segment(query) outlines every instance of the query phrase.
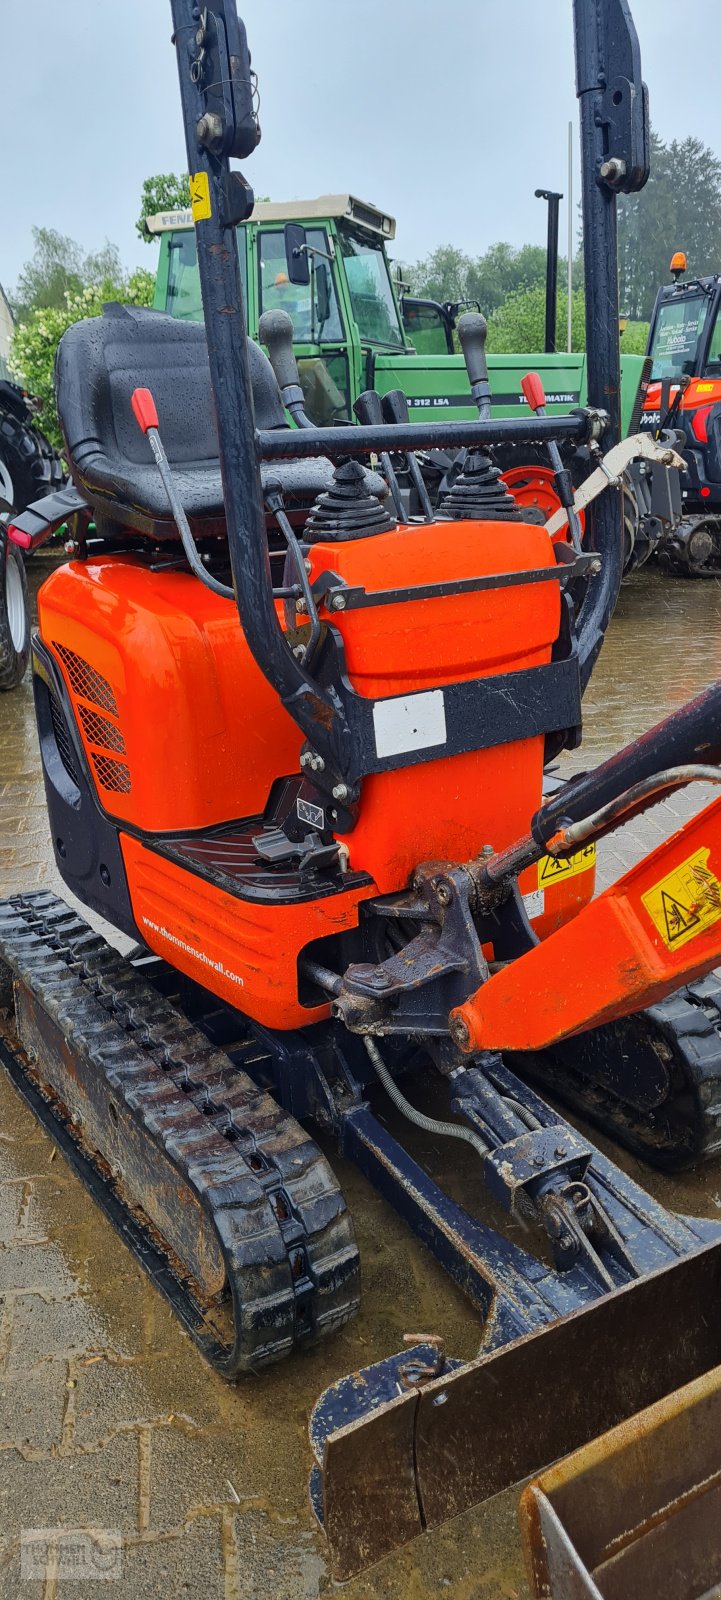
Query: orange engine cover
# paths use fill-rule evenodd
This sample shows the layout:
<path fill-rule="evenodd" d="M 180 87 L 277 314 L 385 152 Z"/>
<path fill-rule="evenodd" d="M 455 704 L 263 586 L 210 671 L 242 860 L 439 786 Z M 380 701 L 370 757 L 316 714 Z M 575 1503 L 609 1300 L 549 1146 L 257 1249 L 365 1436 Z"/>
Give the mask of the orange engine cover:
<path fill-rule="evenodd" d="M 199 828 L 262 813 L 274 778 L 297 771 L 303 736 L 258 668 L 241 631 L 235 604 L 214 595 L 191 575 L 180 572 L 155 572 L 125 556 L 63 565 L 41 587 L 38 598 L 40 633 L 62 669 L 103 808 L 146 833 Z"/>

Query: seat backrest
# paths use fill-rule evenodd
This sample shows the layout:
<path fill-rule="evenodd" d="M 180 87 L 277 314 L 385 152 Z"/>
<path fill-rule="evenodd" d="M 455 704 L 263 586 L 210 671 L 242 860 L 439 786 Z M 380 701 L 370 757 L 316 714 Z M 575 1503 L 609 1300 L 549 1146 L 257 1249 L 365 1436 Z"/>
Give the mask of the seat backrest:
<path fill-rule="evenodd" d="M 205 331 L 201 323 L 180 321 L 157 311 L 110 304 L 101 317 L 78 322 L 64 333 L 57 351 L 55 378 L 58 411 L 71 462 L 81 474 L 92 468 L 93 458 L 104 457 L 104 464 L 151 465 L 151 449 L 133 417 L 130 401 L 135 387 L 149 387 L 155 399 L 164 447 L 172 464 L 186 467 L 218 463 L 218 448 Z M 256 425 L 266 430 L 288 426 L 269 359 L 249 340 L 249 353 Z"/>

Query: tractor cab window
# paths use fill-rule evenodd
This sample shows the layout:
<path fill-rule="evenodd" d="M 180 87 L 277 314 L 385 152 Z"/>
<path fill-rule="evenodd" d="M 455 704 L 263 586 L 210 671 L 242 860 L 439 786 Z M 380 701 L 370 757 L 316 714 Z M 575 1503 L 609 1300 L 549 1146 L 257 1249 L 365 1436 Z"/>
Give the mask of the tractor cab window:
<path fill-rule="evenodd" d="M 332 272 L 327 238 L 324 229 L 306 229 L 310 275 L 309 285 L 295 285 L 289 281 L 283 230 L 263 230 L 258 235 L 259 256 L 260 311 L 281 309 L 287 311 L 293 322 L 295 342 L 299 344 L 336 344 L 344 342 L 344 337 L 335 285 Z"/>
<path fill-rule="evenodd" d="M 352 233 L 344 227 L 339 229 L 339 244 L 344 260 L 346 277 L 354 316 L 362 342 L 396 348 L 404 348 L 404 339 L 399 316 L 391 285 L 388 263 L 382 243 L 364 235 Z"/>
<path fill-rule="evenodd" d="M 659 308 L 652 341 L 651 352 L 653 363 L 651 378 L 656 381 L 669 378 L 675 380 L 686 374 L 693 375 L 697 350 L 707 315 L 709 302 L 706 296 L 694 295 L 689 297 L 663 303 Z"/>
<path fill-rule="evenodd" d="M 181 320 L 203 321 L 203 312 L 195 233 L 194 229 L 172 234 L 169 243 L 169 266 L 166 304 L 165 311 Z M 244 239 L 238 234 L 239 257 L 244 306 L 247 305 L 247 270 Z"/>
<path fill-rule="evenodd" d="M 715 377 L 721 376 L 721 316 L 717 310 L 714 324 L 709 343 L 709 349 L 704 372 Z"/>
<path fill-rule="evenodd" d="M 405 331 L 417 354 L 424 356 L 446 355 L 454 352 L 452 327 L 441 306 L 431 301 L 425 301 L 404 297 L 401 303 Z"/>

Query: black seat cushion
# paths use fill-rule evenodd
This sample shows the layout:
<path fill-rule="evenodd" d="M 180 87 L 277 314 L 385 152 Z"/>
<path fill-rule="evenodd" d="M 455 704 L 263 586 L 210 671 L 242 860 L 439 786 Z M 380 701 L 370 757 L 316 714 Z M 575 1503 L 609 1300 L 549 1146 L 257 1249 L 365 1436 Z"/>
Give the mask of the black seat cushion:
<path fill-rule="evenodd" d="M 136 387 L 149 387 L 155 399 L 161 436 L 186 513 L 197 533 L 212 534 L 224 531 L 224 510 L 205 331 L 201 324 L 181 321 L 152 310 L 113 305 L 105 308 L 103 316 L 75 323 L 64 333 L 58 348 L 55 373 L 57 404 L 73 477 L 97 515 L 161 538 L 176 532 L 162 482 L 148 443 L 132 414 L 131 395 Z M 281 485 L 287 506 L 311 506 L 315 497 L 328 488 L 334 471 L 330 462 L 320 458 L 263 465 L 262 478 Z M 269 430 L 288 426 L 271 364 L 258 346 L 248 341 L 256 426 Z M 380 480 L 372 487 L 383 493 Z"/>

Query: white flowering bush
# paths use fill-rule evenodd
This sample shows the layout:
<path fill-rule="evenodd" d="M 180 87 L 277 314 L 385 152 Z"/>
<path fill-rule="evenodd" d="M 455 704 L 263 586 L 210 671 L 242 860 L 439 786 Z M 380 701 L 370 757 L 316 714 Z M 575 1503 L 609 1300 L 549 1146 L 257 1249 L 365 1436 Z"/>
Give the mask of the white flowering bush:
<path fill-rule="evenodd" d="M 65 293 L 65 306 L 39 308 L 31 311 L 26 320 L 17 327 L 12 342 L 9 364 L 12 375 L 39 401 L 38 424 L 57 449 L 63 444 L 56 411 L 53 383 L 55 355 L 60 338 L 69 326 L 82 319 L 101 315 L 103 304 L 112 301 L 141 306 L 150 305 L 154 290 L 154 276 L 144 269 L 139 269 L 118 283 L 108 282 Z"/>

